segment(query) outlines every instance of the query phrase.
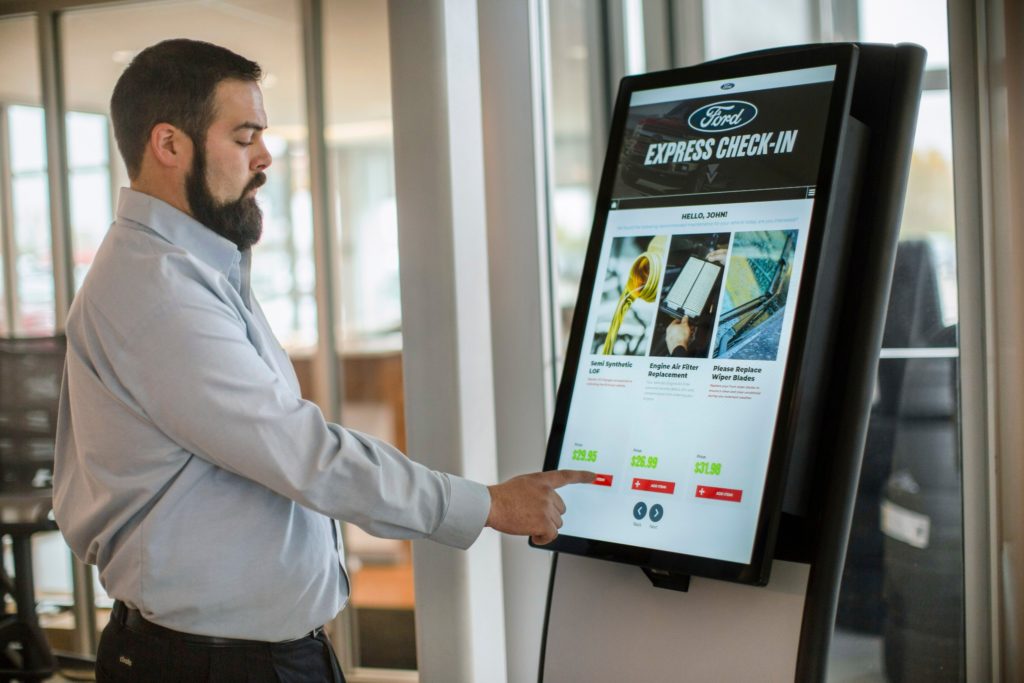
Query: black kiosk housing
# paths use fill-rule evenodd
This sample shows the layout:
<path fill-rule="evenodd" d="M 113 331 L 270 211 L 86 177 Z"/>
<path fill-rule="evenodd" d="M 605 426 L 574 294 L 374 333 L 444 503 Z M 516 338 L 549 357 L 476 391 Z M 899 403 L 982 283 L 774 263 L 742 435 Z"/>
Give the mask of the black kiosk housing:
<path fill-rule="evenodd" d="M 757 541 L 767 549 L 767 562 L 742 574 L 717 576 L 715 567 L 697 574 L 762 585 L 768 582 L 771 558 L 809 565 L 798 644 L 795 680 L 823 680 L 857 488 L 890 289 L 926 54 L 920 46 L 854 44 L 847 118 L 837 152 L 821 252 L 842 256 L 829 267 L 818 267 L 801 286 L 826 294 L 813 297 L 805 312 L 815 323 L 815 343 L 802 344 L 795 384 L 783 392 L 781 412 L 790 422 L 779 426 L 779 433 L 788 434 L 785 465 L 768 472 L 782 492 Z M 654 586 L 686 590 L 690 574 L 667 563 L 647 564 L 641 554 L 609 555 L 603 558 L 641 565 Z M 836 48 L 828 45 L 808 45 L 750 53 L 715 62 L 721 65 L 743 65 L 783 54 L 797 62 Z M 544 641 L 547 645 L 551 611 L 559 609 L 557 561 L 553 564 Z M 579 543 L 570 551 L 602 558 L 602 543 L 595 543 L 582 552 Z M 627 624 L 607 622 L 591 628 L 628 628 Z M 578 309 L 573 328 L 584 325 Z M 561 390 L 558 403 L 569 399 Z M 551 451 L 544 466 L 552 467 Z M 588 252 L 588 263 L 597 256 Z"/>

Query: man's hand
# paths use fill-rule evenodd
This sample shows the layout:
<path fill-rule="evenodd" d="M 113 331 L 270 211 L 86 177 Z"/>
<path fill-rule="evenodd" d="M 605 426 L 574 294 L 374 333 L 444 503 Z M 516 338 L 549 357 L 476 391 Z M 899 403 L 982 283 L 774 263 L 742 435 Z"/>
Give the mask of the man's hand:
<path fill-rule="evenodd" d="M 670 354 L 678 347 L 682 347 L 686 351 L 692 339 L 694 331 L 690 324 L 689 318 L 685 316 L 681 319 L 675 320 L 666 327 L 665 335 L 666 345 Z"/>
<path fill-rule="evenodd" d="M 719 264 L 724 266 L 728 251 L 727 247 L 709 252 L 705 258 L 706 261 Z"/>
<path fill-rule="evenodd" d="M 567 507 L 555 490 L 565 485 L 579 483 L 592 483 L 596 477 L 593 472 L 577 470 L 556 470 L 518 476 L 500 484 L 488 487 L 491 495 L 491 508 L 486 524 L 500 532 L 518 535 L 529 535 L 534 542 L 541 545 L 549 543 L 555 539 L 562 524 L 562 515 Z"/>

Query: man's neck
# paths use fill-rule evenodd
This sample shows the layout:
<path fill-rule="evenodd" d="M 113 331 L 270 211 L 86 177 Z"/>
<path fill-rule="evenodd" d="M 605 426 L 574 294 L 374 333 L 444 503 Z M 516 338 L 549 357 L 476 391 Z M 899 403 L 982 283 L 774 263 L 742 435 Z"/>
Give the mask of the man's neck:
<path fill-rule="evenodd" d="M 190 216 L 192 215 L 185 193 L 184 188 L 171 188 L 164 184 L 149 182 L 141 177 L 130 182 L 130 189 L 143 193 L 161 200 L 182 212 Z"/>

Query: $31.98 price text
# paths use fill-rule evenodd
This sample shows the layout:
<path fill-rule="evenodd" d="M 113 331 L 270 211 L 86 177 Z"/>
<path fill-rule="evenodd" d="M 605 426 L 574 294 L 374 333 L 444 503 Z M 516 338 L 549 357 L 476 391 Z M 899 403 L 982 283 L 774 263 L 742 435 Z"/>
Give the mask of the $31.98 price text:
<path fill-rule="evenodd" d="M 694 471 L 696 474 L 715 475 L 720 475 L 722 470 L 722 463 L 702 461 L 697 461 L 695 464 Z"/>

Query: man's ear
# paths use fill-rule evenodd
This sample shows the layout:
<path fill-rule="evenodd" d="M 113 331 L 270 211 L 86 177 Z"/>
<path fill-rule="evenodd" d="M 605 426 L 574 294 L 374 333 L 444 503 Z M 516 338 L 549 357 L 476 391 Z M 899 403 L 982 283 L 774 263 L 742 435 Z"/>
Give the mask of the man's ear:
<path fill-rule="evenodd" d="M 158 165 L 168 168 L 187 168 L 191 165 L 192 147 L 191 140 L 179 129 L 169 123 L 159 123 L 151 130 L 149 140 L 149 149 Z"/>

